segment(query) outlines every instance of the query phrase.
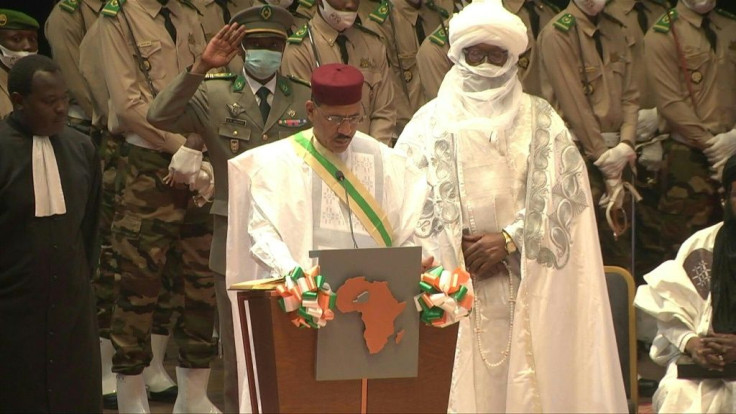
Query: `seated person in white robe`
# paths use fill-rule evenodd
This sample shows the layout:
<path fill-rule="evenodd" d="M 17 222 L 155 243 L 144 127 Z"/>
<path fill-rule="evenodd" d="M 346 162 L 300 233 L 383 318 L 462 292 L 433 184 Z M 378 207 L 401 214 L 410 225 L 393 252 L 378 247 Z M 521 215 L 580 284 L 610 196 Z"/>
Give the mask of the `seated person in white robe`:
<path fill-rule="evenodd" d="M 453 17 L 449 24 L 449 57 L 455 64 L 444 79 L 437 97 L 418 111 L 400 136 L 396 149 L 408 155 L 411 165 L 424 169 L 431 190 L 415 233 L 426 251 L 448 269 L 463 266 L 470 272 L 476 296 L 473 312 L 460 325 L 449 406 L 450 412 L 625 412 L 627 408 L 595 224 L 594 211 L 585 166 L 562 120 L 546 101 L 524 93 L 516 75 L 518 57 L 527 47 L 527 29 L 519 18 L 504 9 L 500 2 L 476 0 Z"/>
<path fill-rule="evenodd" d="M 307 114 L 314 127 L 287 138 L 249 151 L 229 161 L 229 214 L 226 256 L 227 269 L 226 278 L 227 285 L 260 278 L 284 276 L 296 266 L 306 269 L 316 264 L 316 260 L 308 257 L 309 250 L 354 247 L 350 226 L 351 219 L 356 244 L 361 248 L 405 245 L 409 244 L 426 192 L 420 172 L 407 166 L 406 159 L 371 137 L 356 130 L 364 115 L 361 103 L 363 76 L 357 68 L 341 64 L 328 64 L 317 68 L 312 75 L 312 99 L 306 103 Z M 241 411 L 250 412 L 250 400 L 245 380 L 243 344 L 238 342 L 237 353 L 241 395 Z M 235 338 L 241 338 L 239 315 L 234 295 L 230 291 L 233 307 Z M 368 207 L 361 208 L 355 197 L 365 199 Z M 346 187 L 350 188 L 349 204 L 345 202 Z"/>
<path fill-rule="evenodd" d="M 736 362 L 736 156 L 732 156 L 726 163 L 722 175 L 722 181 L 726 197 L 723 222 L 697 232 L 683 243 L 675 259 L 664 263 L 643 278 L 648 284 L 639 287 L 635 300 L 635 305 L 657 319 L 658 330 L 649 354 L 654 361 L 667 367 L 666 373 L 653 397 L 653 405 L 656 412 L 676 413 L 715 413 L 736 412 L 736 381 L 724 379 L 678 379 L 678 364 L 694 363 L 710 370 L 723 370 L 729 363 L 731 370 Z"/>

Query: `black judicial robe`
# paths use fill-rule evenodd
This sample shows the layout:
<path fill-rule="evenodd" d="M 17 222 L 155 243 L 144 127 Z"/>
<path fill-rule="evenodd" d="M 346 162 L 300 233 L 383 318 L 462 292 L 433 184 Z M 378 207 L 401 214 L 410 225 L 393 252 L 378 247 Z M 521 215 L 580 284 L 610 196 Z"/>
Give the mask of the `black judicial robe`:
<path fill-rule="evenodd" d="M 0 122 L 0 412 L 98 412 L 102 411 L 100 354 L 94 297 L 91 285 L 91 273 L 97 261 L 96 239 L 101 179 L 99 159 L 89 138 L 67 127 L 58 135 L 50 138 L 56 156 L 67 214 L 36 218 L 32 172 L 32 135 L 24 131 L 11 115 Z"/>

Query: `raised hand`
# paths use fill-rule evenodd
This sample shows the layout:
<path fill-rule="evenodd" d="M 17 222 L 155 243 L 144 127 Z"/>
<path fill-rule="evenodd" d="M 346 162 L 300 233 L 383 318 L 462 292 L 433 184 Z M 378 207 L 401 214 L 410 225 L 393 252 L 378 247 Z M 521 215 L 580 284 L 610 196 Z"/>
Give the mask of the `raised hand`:
<path fill-rule="evenodd" d="M 226 66 L 240 50 L 240 45 L 246 30 L 244 26 L 241 26 L 236 23 L 226 25 L 210 40 L 202 54 L 192 69 L 192 73 L 204 74 L 213 68 Z"/>

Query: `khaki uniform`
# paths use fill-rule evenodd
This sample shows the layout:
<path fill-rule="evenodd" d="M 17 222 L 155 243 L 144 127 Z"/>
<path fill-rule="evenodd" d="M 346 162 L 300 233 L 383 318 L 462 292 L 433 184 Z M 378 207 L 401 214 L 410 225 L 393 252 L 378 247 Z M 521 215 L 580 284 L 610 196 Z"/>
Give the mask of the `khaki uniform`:
<path fill-rule="evenodd" d="M 368 20 L 371 13 L 380 5 L 381 1 L 369 0 L 361 0 L 358 9 L 358 15 L 356 19 L 356 23 L 364 23 Z M 316 15 L 319 7 L 316 0 L 294 0 L 294 3 L 298 4 L 296 11 L 302 15 L 306 16 L 310 19 Z"/>
<path fill-rule="evenodd" d="M 156 0 L 126 0 L 121 9 L 117 0 L 107 3 L 98 23 L 100 56 L 110 100 L 109 127 L 112 132 L 124 135 L 127 142 L 122 145 L 120 153 L 124 170 L 124 188 L 116 206 L 112 227 L 112 242 L 121 274 L 118 299 L 112 316 L 111 337 L 116 349 L 112 371 L 127 375 L 138 375 L 151 360 L 151 351 L 148 342 L 152 316 L 159 300 L 162 283 L 167 277 L 174 278 L 173 288 L 184 298 L 174 302 L 183 309 L 173 330 L 180 349 L 179 364 L 187 368 L 208 368 L 216 349 L 212 336 L 215 315 L 214 280 L 207 259 L 212 237 L 212 222 L 206 205 L 198 209 L 192 202 L 192 192 L 181 186 L 172 188 L 161 181 L 168 171 L 171 156 L 185 140 L 183 136 L 159 130 L 150 125 L 145 119 L 153 94 L 135 57 L 134 38 L 143 59 L 142 68 L 147 69 L 154 89 L 159 92 L 180 73 L 193 64 L 205 44 L 198 13 L 190 3 L 170 0 L 167 5 L 177 33 L 175 43 L 164 26 L 164 16 L 159 13 L 162 7 Z"/>
<path fill-rule="evenodd" d="M 100 0 L 63 0 L 53 8 L 45 24 L 45 34 L 50 44 L 54 61 L 61 67 L 67 86 L 73 98 L 73 103 L 79 105 L 88 119 L 92 118 L 93 109 L 89 90 L 79 69 L 79 46 L 88 30 L 96 20 L 99 12 L 105 3 Z"/>
<path fill-rule="evenodd" d="M 636 64 L 637 68 L 635 75 L 636 84 L 640 92 L 640 108 L 645 109 L 654 108 L 656 104 L 652 87 L 652 83 L 648 81 L 647 76 L 648 72 L 644 63 L 644 37 L 646 30 L 642 30 L 638 18 L 638 13 L 635 7 L 637 0 L 616 0 L 609 3 L 606 7 L 606 11 L 620 20 L 625 24 L 625 34 L 630 43 L 633 43 L 632 53 L 633 59 Z M 647 31 L 667 11 L 670 6 L 666 0 L 639 0 L 643 5 L 648 24 Z"/>
<path fill-rule="evenodd" d="M 422 3 L 419 8 L 414 7 L 408 0 L 398 0 L 392 3 L 384 1 L 374 9 L 365 23 L 365 27 L 372 30 L 381 36 L 388 53 L 388 57 L 392 70 L 397 112 L 397 122 L 399 133 L 408 122 L 421 105 L 427 102 L 423 95 L 416 57 L 420 45 L 416 30 L 417 24 L 421 24 L 424 32 L 427 36 L 431 34 L 431 30 L 441 24 L 444 19 L 448 18 L 452 10 L 452 2 L 448 1 L 435 2 L 431 0 Z M 417 21 L 421 17 L 422 22 Z"/>
<path fill-rule="evenodd" d="M 223 9 L 213 0 L 198 0 L 202 3 L 197 4 L 202 13 L 201 20 L 205 35 L 205 40 L 208 42 L 223 26 L 229 22 L 225 20 Z M 252 6 L 256 3 L 254 0 L 228 0 L 227 5 L 228 10 L 232 16 L 238 12 Z"/>
<path fill-rule="evenodd" d="M 448 27 L 449 22 L 445 21 L 443 25 L 438 26 L 435 30 L 423 43 L 420 47 L 416 58 L 425 98 L 428 101 L 436 97 L 445 74 L 451 69 L 452 63 L 447 56 L 449 49 L 448 35 L 445 31 Z M 527 28 L 529 43 L 526 51 L 519 57 L 518 68 L 518 75 L 525 92 L 537 96 L 549 96 L 551 90 L 548 82 L 544 80 L 538 55 L 534 36 L 530 22 L 529 12 L 524 6 L 525 0 L 504 0 L 503 4 L 505 8 L 519 17 L 523 21 Z M 539 31 L 560 11 L 555 4 L 546 0 L 534 0 L 534 8 L 539 17 Z"/>
<path fill-rule="evenodd" d="M 599 14 L 597 27 L 575 4 L 571 4 L 541 31 L 538 41 L 538 48 L 543 69 L 554 93 L 546 98 L 551 102 L 555 102 L 560 113 L 579 142 L 579 146 L 586 157 L 589 178 L 595 209 L 604 264 L 631 268 L 631 252 L 630 233 L 615 240 L 605 217 L 605 211 L 597 205 L 606 190 L 604 177 L 592 163 L 607 150 L 622 140 L 634 144 L 639 107 L 631 51 L 631 45 L 622 32 L 621 22 L 603 13 Z M 599 29 L 602 48 L 602 58 L 597 50 L 593 34 Z M 620 138 L 605 143 L 602 133 L 620 133 Z"/>
<path fill-rule="evenodd" d="M 13 108 L 8 89 L 8 69 L 4 65 L 0 63 L 0 119 L 4 118 L 13 111 Z"/>
<path fill-rule="evenodd" d="M 366 117 L 364 121 L 358 126 L 359 130 L 387 144 L 395 137 L 396 117 L 395 95 L 391 73 L 387 59 L 387 53 L 379 37 L 366 29 L 354 26 L 342 32 L 348 38 L 347 47 L 349 57 L 349 64 L 360 69 L 365 78 L 362 98 L 362 102 Z M 342 62 L 339 47 L 335 40 L 339 34 L 318 13 L 306 27 L 302 28 L 289 38 L 284 54 L 281 69 L 282 73 L 292 75 L 302 79 L 310 79 L 312 70 L 322 64 Z M 310 27 L 314 44 L 312 45 L 307 27 Z"/>
<path fill-rule="evenodd" d="M 680 3 L 666 15 L 658 19 L 645 37 L 646 54 L 644 58 L 660 116 L 664 117 L 671 131 L 671 139 L 664 142 L 664 161 L 651 192 L 656 195 L 651 209 L 636 209 L 642 216 L 642 235 L 647 238 L 638 244 L 648 256 L 640 254 L 645 271 L 666 260 L 674 258 L 682 242 L 695 232 L 722 220 L 722 210 L 718 193 L 719 184 L 711 179 L 710 164 L 701 149 L 712 136 L 732 129 L 736 123 L 736 17 L 720 10 L 710 11 L 711 26 L 717 37 L 717 47 L 713 52 L 702 27 L 702 17 Z M 675 30 L 684 61 L 685 74 L 672 31 Z M 695 95 L 691 98 L 688 88 L 688 80 Z"/>

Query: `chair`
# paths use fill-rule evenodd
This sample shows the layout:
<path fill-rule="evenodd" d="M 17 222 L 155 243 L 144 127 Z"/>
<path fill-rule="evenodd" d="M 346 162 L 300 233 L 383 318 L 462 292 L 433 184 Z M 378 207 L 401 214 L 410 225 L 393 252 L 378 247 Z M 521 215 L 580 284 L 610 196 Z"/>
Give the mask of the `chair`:
<path fill-rule="evenodd" d="M 614 328 L 616 337 L 619 356 L 630 413 L 636 413 L 638 409 L 638 383 L 636 333 L 636 321 L 633 303 L 635 291 L 635 284 L 633 278 L 629 272 L 621 267 L 611 266 L 605 266 L 606 281 Z"/>

